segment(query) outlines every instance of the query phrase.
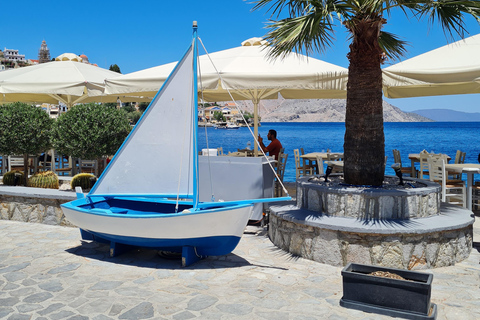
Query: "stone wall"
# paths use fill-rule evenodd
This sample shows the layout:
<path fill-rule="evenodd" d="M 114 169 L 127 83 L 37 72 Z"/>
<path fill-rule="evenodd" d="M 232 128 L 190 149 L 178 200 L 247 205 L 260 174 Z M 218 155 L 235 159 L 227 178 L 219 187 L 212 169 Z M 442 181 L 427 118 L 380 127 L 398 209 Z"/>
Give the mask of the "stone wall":
<path fill-rule="evenodd" d="M 456 228 L 446 228 L 442 231 L 437 230 L 422 232 L 402 232 L 383 234 L 378 232 L 374 233 L 366 228 L 365 232 L 350 232 L 333 227 L 327 223 L 323 224 L 319 223 L 310 225 L 304 221 L 300 222 L 292 221 L 291 216 L 286 218 L 282 211 L 287 212 L 281 209 L 277 211 L 275 209 L 271 212 L 269 233 L 270 239 L 276 246 L 293 254 L 322 263 L 337 266 L 344 266 L 349 262 L 378 265 L 388 267 L 404 269 L 422 269 L 435 268 L 453 265 L 467 258 L 471 252 L 473 237 L 473 223 L 462 224 Z M 310 214 L 309 219 L 313 219 Z"/>
<path fill-rule="evenodd" d="M 37 223 L 75 227 L 71 223 L 66 220 L 60 206 L 62 204 L 72 200 L 38 197 L 30 195 L 9 195 L 0 193 L 0 219 L 5 220 L 10 220 Z"/>
<path fill-rule="evenodd" d="M 304 180 L 297 183 L 297 207 L 332 216 L 336 216 L 349 217 L 359 219 L 403 219 L 422 218 L 437 215 L 440 209 L 441 199 L 440 185 L 427 181 L 422 181 L 424 188 L 418 188 L 394 190 L 369 188 L 364 189 L 344 186 L 340 187 L 336 186 L 333 187 L 321 185 Z"/>

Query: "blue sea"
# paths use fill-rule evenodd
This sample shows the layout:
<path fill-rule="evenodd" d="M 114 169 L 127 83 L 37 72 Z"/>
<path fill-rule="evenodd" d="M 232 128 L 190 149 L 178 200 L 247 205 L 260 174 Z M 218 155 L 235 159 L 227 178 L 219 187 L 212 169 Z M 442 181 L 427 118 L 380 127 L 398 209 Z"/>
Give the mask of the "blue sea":
<path fill-rule="evenodd" d="M 388 156 L 386 174 L 394 175 L 394 171 L 390 167 L 393 163 L 393 149 L 398 149 L 401 154 L 403 166 L 410 166 L 409 153 L 418 153 L 424 149 L 429 152 L 444 153 L 454 158 L 457 149 L 467 153 L 465 162 L 472 163 L 478 163 L 478 156 L 480 152 L 480 122 L 412 122 L 392 123 L 384 123 L 385 139 L 385 155 Z M 301 123 L 297 122 L 287 123 L 274 123 L 262 122 L 259 132 L 264 139 L 264 144 L 268 143 L 266 136 L 269 129 L 277 130 L 277 137 L 281 142 L 288 156 L 284 181 L 295 182 L 295 176 L 294 149 L 304 148 L 305 153 L 325 151 L 329 149 L 333 152 L 343 152 L 343 144 L 345 129 L 345 123 L 332 123 L 318 122 Z M 247 127 L 243 127 L 237 130 L 219 130 L 212 128 L 199 128 L 199 146 L 200 150 L 207 147 L 205 137 L 208 136 L 208 148 L 223 147 L 224 153 L 233 152 L 247 147 L 249 141 L 253 147 L 254 140 Z"/>

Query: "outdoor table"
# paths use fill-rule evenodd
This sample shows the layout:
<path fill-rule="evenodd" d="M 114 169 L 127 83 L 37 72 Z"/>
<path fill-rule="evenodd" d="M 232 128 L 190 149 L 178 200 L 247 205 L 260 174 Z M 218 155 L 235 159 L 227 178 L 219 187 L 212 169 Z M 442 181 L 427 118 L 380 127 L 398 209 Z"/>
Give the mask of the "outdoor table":
<path fill-rule="evenodd" d="M 480 173 L 480 164 L 468 163 L 464 163 L 462 164 L 445 164 L 445 168 L 448 172 L 465 173 L 467 174 L 467 181 L 466 186 L 467 190 L 466 199 L 466 206 L 468 210 L 472 210 L 472 188 L 474 181 L 474 174 Z"/>
<path fill-rule="evenodd" d="M 417 177 L 417 175 L 415 167 L 415 163 L 419 163 L 420 161 L 420 154 L 418 153 L 416 154 L 409 154 L 409 158 L 411 161 L 412 174 L 411 177 Z M 447 161 L 450 161 L 451 159 L 451 157 L 447 155 Z"/>
<path fill-rule="evenodd" d="M 318 166 L 316 162 L 317 158 L 317 156 L 323 160 L 328 160 L 328 155 L 334 156 L 341 159 L 343 158 L 343 153 L 336 153 L 328 152 L 330 153 L 324 152 L 312 152 L 300 156 L 300 157 L 309 161 L 311 165 L 312 166 L 316 168 L 316 172 L 318 173 Z"/>

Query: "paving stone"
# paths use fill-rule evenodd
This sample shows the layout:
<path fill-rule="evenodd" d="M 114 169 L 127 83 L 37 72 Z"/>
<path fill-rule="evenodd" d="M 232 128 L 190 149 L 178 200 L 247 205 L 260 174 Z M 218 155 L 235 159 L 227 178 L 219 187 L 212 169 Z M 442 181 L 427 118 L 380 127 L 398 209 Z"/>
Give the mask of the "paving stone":
<path fill-rule="evenodd" d="M 16 306 L 16 309 L 21 313 L 26 313 L 34 311 L 40 309 L 42 309 L 42 306 L 38 304 L 23 304 Z"/>
<path fill-rule="evenodd" d="M 30 320 L 31 318 L 31 316 L 27 314 L 12 314 L 14 315 L 9 316 L 7 320 Z"/>
<path fill-rule="evenodd" d="M 152 318 L 154 314 L 154 310 L 152 304 L 148 302 L 144 302 L 120 315 L 118 319 L 147 319 Z"/>
<path fill-rule="evenodd" d="M 74 264 L 70 264 L 54 268 L 48 271 L 49 274 L 57 274 L 70 271 L 75 270 L 81 266 L 81 264 L 79 263 L 72 263 Z"/>
<path fill-rule="evenodd" d="M 47 300 L 53 297 L 53 296 L 51 293 L 47 292 L 40 292 L 42 293 L 37 293 L 30 295 L 23 299 L 23 302 L 30 303 L 39 303 Z"/>
<path fill-rule="evenodd" d="M 198 295 L 191 299 L 188 303 L 187 309 L 189 310 L 198 311 L 207 308 L 211 306 L 219 301 L 219 299 L 215 297 L 201 294 L 202 295 Z"/>
<path fill-rule="evenodd" d="M 45 283 L 39 284 L 39 288 L 40 288 L 43 290 L 51 292 L 59 292 L 63 290 L 63 288 L 62 283 L 58 280 L 52 280 Z"/>
<path fill-rule="evenodd" d="M 4 306 L 0 306 L 0 318 L 3 318 L 7 316 L 15 311 L 13 308 Z"/>
<path fill-rule="evenodd" d="M 176 320 L 186 320 L 196 318 L 196 316 L 190 312 L 188 311 L 183 311 L 183 312 L 173 315 L 172 318 Z"/>
<path fill-rule="evenodd" d="M 12 272 L 10 273 L 4 274 L 5 279 L 10 282 L 15 282 L 27 278 L 27 274 L 26 274 L 23 272 Z"/>
<path fill-rule="evenodd" d="M 116 288 L 120 286 L 124 282 L 120 281 L 101 281 L 90 287 L 90 290 L 111 290 Z"/>
<path fill-rule="evenodd" d="M 239 304 L 233 303 L 235 304 L 217 304 L 216 307 L 217 308 L 222 311 L 233 315 L 246 315 L 251 313 L 253 308 L 254 307 L 247 305 L 243 304 Z"/>
<path fill-rule="evenodd" d="M 66 305 L 62 303 L 55 303 L 50 305 L 46 308 L 42 310 L 36 312 L 39 314 L 42 315 L 47 315 L 64 307 Z"/>
<path fill-rule="evenodd" d="M 63 310 L 56 313 L 50 314 L 49 317 L 51 320 L 55 320 L 64 319 L 72 316 L 75 314 L 71 311 L 67 310 Z"/>
<path fill-rule="evenodd" d="M 7 266 L 3 268 L 0 268 L 0 274 L 5 273 L 13 272 L 25 269 L 26 267 L 30 266 L 30 264 L 29 262 L 26 262 L 22 263 L 10 266 Z"/>
<path fill-rule="evenodd" d="M 19 298 L 15 297 L 10 297 L 8 298 L 0 298 L 0 306 L 4 306 L 5 307 L 9 306 L 13 306 L 17 304 L 20 301 Z"/>

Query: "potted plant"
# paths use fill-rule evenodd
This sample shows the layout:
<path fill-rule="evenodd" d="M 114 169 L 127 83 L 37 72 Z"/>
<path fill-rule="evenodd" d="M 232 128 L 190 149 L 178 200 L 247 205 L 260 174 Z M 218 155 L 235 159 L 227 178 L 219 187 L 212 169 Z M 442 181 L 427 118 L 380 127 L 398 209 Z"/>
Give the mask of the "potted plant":
<path fill-rule="evenodd" d="M 343 282 L 343 296 L 340 301 L 341 306 L 368 312 L 376 313 L 408 319 L 435 319 L 437 312 L 436 304 L 430 303 L 433 275 L 426 273 L 368 265 L 350 263 L 341 271 Z"/>

